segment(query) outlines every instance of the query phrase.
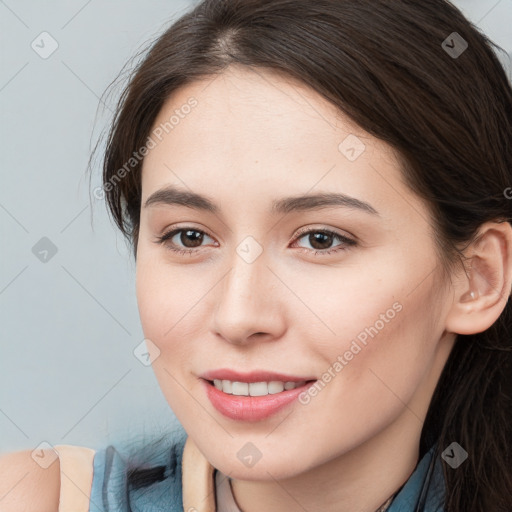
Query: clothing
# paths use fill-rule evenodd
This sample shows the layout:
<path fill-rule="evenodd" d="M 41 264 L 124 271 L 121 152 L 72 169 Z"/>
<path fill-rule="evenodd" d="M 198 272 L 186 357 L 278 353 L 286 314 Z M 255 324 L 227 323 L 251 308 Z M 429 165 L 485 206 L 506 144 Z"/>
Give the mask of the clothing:
<path fill-rule="evenodd" d="M 219 471 L 215 471 L 216 497 L 217 512 L 242 512 L 237 504 L 233 494 L 230 478 L 223 474 Z"/>
<path fill-rule="evenodd" d="M 180 437 L 172 440 L 168 448 L 135 463 L 112 446 L 96 451 L 82 447 L 67 445 L 56 446 L 61 466 L 61 490 L 59 512 L 241 512 L 236 505 L 228 478 L 210 465 L 190 438 Z M 410 477 L 392 499 L 387 512 L 443 512 L 443 500 L 445 491 L 441 460 L 433 458 L 435 444 L 421 459 Z M 130 485 L 128 477 L 134 465 L 138 467 L 142 465 L 154 476 L 158 472 L 157 481 L 137 488 Z"/>

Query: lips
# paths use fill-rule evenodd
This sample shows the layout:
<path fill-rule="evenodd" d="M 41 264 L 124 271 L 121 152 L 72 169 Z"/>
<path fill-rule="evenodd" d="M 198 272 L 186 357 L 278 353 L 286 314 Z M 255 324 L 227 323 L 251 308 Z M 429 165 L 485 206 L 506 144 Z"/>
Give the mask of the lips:
<path fill-rule="evenodd" d="M 216 379 L 221 380 L 228 380 L 234 382 L 243 382 L 248 383 L 277 381 L 286 382 L 298 382 L 316 380 L 316 377 L 312 376 L 297 376 L 267 371 L 254 371 L 244 373 L 229 369 L 220 369 L 206 372 L 199 377 L 212 382 Z"/>
<path fill-rule="evenodd" d="M 261 421 L 275 414 L 294 402 L 298 396 L 316 381 L 315 377 L 290 375 L 266 371 L 256 371 L 243 373 L 227 369 L 208 371 L 200 376 L 207 396 L 215 409 L 228 418 L 240 421 Z M 248 396 L 247 390 L 262 387 L 255 383 L 272 383 L 273 391 L 262 396 Z M 282 386 L 275 386 L 279 381 Z M 243 391 L 237 393 L 238 388 Z"/>

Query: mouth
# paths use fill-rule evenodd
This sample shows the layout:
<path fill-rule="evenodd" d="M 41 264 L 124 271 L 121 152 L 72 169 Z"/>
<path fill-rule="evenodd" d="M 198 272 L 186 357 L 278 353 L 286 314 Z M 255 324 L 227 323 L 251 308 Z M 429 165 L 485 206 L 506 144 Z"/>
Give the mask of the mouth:
<path fill-rule="evenodd" d="M 204 375 L 201 379 L 207 396 L 214 408 L 224 416 L 237 421 L 261 421 L 266 419 L 290 405 L 306 390 L 318 380 L 316 379 L 296 377 L 258 372 L 243 375 L 235 372 L 221 371 Z M 212 378 L 215 377 L 228 377 L 232 378 Z"/>
<path fill-rule="evenodd" d="M 214 381 L 207 381 L 218 390 L 226 394 L 238 396 L 247 396 L 256 397 L 276 394 L 302 387 L 307 383 L 312 381 L 305 381 L 305 380 L 297 382 L 291 381 L 275 381 L 245 382 L 217 379 L 212 380 Z"/>

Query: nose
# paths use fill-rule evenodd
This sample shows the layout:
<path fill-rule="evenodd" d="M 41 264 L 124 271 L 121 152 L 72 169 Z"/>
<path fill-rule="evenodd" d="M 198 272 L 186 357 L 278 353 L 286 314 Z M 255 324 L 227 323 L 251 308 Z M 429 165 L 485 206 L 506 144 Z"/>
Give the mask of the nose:
<path fill-rule="evenodd" d="M 252 344 L 256 341 L 268 341 L 280 338 L 285 330 L 285 300 L 284 287 L 267 265 L 268 263 L 264 252 L 256 260 L 249 263 L 235 252 L 230 269 L 217 287 L 217 306 L 215 310 L 213 327 L 217 336 L 221 337 L 227 342 L 238 345 Z"/>

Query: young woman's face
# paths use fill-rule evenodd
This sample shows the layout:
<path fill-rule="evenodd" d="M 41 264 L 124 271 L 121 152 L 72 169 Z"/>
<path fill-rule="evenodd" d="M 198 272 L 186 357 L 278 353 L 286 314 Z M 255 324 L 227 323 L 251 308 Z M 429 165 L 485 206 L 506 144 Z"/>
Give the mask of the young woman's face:
<path fill-rule="evenodd" d="M 266 479 L 294 476 L 360 448 L 384 441 L 397 448 L 417 445 L 430 398 L 455 338 L 443 327 L 452 296 L 449 286 L 443 284 L 427 207 L 404 184 L 395 157 L 387 145 L 354 126 L 313 90 L 269 72 L 232 68 L 217 78 L 183 87 L 167 101 L 155 122 L 143 168 L 141 220 L 137 252 L 137 295 L 143 329 L 154 358 L 153 367 L 167 401 L 190 436 L 213 465 L 236 479 Z M 222 391 L 208 381 L 224 380 Z"/>

